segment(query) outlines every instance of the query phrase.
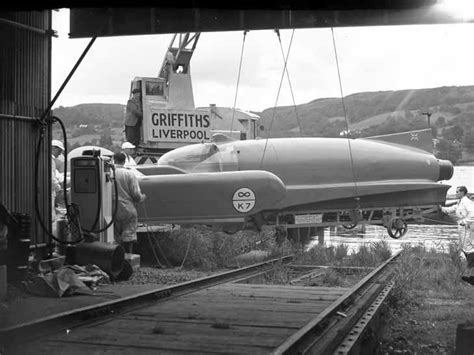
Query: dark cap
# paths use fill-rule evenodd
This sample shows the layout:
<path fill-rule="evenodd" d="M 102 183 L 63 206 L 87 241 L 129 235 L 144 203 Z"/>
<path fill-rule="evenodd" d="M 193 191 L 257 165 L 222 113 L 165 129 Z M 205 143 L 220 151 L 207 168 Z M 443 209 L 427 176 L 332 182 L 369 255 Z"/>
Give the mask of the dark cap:
<path fill-rule="evenodd" d="M 133 89 L 132 92 L 132 94 L 139 93 L 141 93 L 141 90 L 139 89 Z"/>

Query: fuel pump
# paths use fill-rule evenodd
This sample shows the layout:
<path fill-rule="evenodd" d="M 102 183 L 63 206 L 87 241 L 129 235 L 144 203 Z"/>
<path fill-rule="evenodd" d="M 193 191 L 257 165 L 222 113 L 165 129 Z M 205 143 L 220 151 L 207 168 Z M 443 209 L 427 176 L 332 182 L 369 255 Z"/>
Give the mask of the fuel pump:
<path fill-rule="evenodd" d="M 94 150 L 93 155 L 87 155 L 71 158 L 71 203 L 78 206 L 79 218 L 82 230 L 87 232 L 98 233 L 100 242 L 112 243 L 114 241 L 113 224 L 106 228 L 111 222 L 113 215 L 112 203 L 113 197 L 113 182 L 111 174 L 111 165 L 108 158 L 103 157 L 99 155 Z"/>

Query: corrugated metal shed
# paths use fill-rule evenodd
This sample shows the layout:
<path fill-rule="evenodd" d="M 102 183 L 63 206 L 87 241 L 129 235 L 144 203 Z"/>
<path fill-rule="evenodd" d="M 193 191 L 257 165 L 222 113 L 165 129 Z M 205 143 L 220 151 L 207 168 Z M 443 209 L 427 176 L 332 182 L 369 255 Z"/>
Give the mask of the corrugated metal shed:
<path fill-rule="evenodd" d="M 49 243 L 50 239 L 38 223 L 35 210 L 35 196 L 37 192 L 40 215 L 46 225 L 50 225 L 50 169 L 49 128 L 44 129 L 44 139 L 38 153 L 39 160 L 37 161 L 37 146 L 42 130 L 38 120 L 48 105 L 51 94 L 51 10 L 16 12 L 0 12 L 0 171 L 0 202 L 11 212 L 30 214 L 32 218 L 32 245 L 41 247 Z M 39 173 L 35 174 L 36 161 Z"/>

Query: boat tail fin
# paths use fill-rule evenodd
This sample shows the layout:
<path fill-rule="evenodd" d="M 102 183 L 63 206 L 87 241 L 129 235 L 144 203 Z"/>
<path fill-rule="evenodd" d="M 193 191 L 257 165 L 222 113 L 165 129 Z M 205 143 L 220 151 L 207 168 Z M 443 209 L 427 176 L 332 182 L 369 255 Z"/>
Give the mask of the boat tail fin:
<path fill-rule="evenodd" d="M 383 141 L 391 143 L 399 144 L 423 150 L 433 154 L 434 148 L 433 140 L 433 136 L 431 128 L 425 128 L 427 129 L 416 130 L 404 132 L 382 135 L 369 137 L 365 137 L 365 139 L 371 139 Z"/>

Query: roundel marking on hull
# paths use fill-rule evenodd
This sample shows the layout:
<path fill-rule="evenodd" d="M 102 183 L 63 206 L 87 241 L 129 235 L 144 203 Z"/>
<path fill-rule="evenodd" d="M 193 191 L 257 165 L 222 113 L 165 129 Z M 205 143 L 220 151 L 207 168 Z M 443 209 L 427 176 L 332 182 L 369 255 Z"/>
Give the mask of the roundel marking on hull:
<path fill-rule="evenodd" d="M 250 211 L 254 208 L 255 204 L 255 194 L 251 189 L 247 188 L 238 188 L 240 189 L 236 190 L 233 196 L 233 205 L 236 210 L 237 211 L 243 213 L 249 212 Z"/>

